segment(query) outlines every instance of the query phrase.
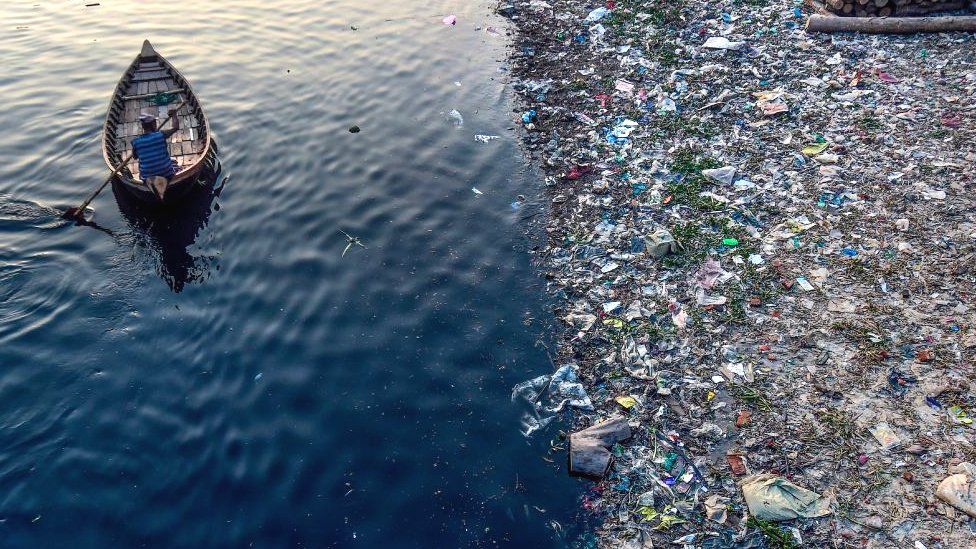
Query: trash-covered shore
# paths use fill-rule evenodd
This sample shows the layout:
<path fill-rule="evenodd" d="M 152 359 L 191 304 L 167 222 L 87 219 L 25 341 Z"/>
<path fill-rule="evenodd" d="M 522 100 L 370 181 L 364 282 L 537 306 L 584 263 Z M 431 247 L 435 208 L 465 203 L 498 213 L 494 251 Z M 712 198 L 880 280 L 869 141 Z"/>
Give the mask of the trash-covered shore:
<path fill-rule="evenodd" d="M 674 1 L 517 0 L 500 4 L 499 12 L 514 21 L 512 68 L 524 108 L 519 117 L 528 150 L 546 171 L 551 214 L 547 223 L 548 245 L 537 254 L 566 328 L 555 356 L 557 378 L 532 380 L 515 391 L 536 407 L 525 428 L 530 436 L 553 437 L 553 458 L 564 458 L 570 439 L 547 424 L 558 413 L 580 431 L 622 416 L 574 439 L 595 452 L 579 464 L 606 476 L 594 484 L 580 505 L 603 524 L 588 543 L 609 547 L 689 546 L 694 547 L 968 547 L 976 543 L 976 442 L 974 389 L 976 240 L 972 172 L 976 162 L 976 70 L 972 36 L 956 34 L 897 36 L 809 35 L 802 29 L 807 8 L 790 0 Z"/>

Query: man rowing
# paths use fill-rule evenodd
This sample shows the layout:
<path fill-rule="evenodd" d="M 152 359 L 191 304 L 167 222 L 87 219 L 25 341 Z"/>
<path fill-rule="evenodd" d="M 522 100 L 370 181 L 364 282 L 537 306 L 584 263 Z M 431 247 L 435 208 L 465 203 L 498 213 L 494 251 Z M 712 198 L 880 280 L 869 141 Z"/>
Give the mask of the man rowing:
<path fill-rule="evenodd" d="M 142 126 L 143 134 L 133 139 L 132 144 L 134 158 L 138 159 L 140 176 L 143 181 L 149 182 L 158 193 L 165 190 L 165 185 L 176 173 L 179 166 L 170 156 L 167 144 L 169 137 L 180 129 L 180 121 L 174 109 L 170 109 L 169 114 L 172 121 L 173 128 L 168 130 L 158 130 L 156 117 L 149 114 L 142 114 L 139 119 Z M 163 182 L 154 181 L 153 178 L 164 178 Z"/>

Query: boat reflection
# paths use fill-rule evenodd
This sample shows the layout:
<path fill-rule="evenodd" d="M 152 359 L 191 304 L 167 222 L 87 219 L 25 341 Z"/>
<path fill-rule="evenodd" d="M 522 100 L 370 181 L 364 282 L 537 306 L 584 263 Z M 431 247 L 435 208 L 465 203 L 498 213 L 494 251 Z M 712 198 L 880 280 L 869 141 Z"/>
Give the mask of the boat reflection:
<path fill-rule="evenodd" d="M 187 284 L 205 282 L 217 264 L 217 256 L 190 252 L 190 248 L 195 244 L 197 238 L 208 223 L 212 212 L 219 210 L 218 199 L 228 178 L 224 177 L 219 167 L 203 175 L 189 192 L 177 204 L 162 206 L 147 206 L 132 197 L 128 191 L 120 187 L 121 182 L 113 181 L 113 192 L 121 212 L 136 236 L 142 238 L 154 257 L 157 274 L 175 293 L 181 293 Z"/>

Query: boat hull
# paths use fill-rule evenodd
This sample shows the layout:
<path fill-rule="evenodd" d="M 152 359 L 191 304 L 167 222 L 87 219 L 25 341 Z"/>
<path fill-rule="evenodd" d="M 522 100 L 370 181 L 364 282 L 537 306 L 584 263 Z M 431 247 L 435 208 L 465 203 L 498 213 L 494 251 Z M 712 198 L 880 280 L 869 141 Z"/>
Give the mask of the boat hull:
<path fill-rule="evenodd" d="M 181 173 L 178 178 L 171 180 L 162 199 L 145 184 L 140 181 L 135 181 L 130 178 L 124 177 L 117 178 L 116 188 L 122 189 L 129 196 L 137 200 L 145 206 L 168 206 L 177 204 L 185 199 L 195 188 L 212 186 L 216 177 L 220 170 L 220 164 L 216 148 L 213 147 L 208 157 L 191 172 Z"/>

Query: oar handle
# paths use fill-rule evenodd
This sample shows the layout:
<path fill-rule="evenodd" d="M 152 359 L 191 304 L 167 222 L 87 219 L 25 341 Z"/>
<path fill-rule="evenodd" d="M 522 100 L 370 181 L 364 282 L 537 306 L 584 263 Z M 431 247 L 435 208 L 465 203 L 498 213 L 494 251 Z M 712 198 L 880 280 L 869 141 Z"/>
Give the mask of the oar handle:
<path fill-rule="evenodd" d="M 133 147 L 133 152 L 126 156 L 99 187 L 78 207 L 77 211 L 81 214 L 89 205 L 102 191 L 108 184 L 128 163 L 134 156 L 135 150 Z M 170 115 L 157 127 L 160 129 L 172 119 L 174 115 Z M 178 106 L 173 111 L 178 114 L 178 112 L 183 106 L 187 104 L 186 100 L 180 102 Z"/>

